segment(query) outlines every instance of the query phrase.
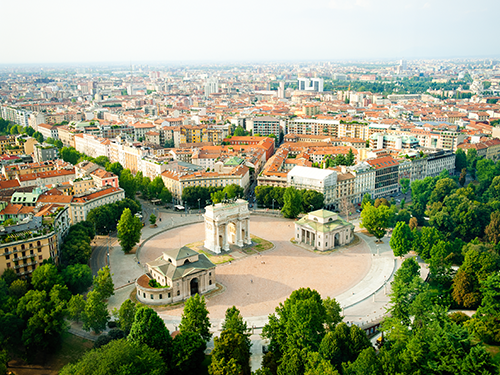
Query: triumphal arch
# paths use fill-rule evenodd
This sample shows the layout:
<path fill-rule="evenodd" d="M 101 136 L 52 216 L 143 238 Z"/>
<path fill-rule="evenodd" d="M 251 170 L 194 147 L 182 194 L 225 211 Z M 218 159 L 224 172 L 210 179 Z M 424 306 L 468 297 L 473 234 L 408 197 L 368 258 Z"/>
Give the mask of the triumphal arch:
<path fill-rule="evenodd" d="M 212 205 L 206 206 L 204 215 L 205 221 L 205 236 L 204 247 L 217 254 L 229 250 L 229 245 L 233 244 L 239 247 L 243 247 L 248 244 L 252 244 L 249 231 L 249 220 L 250 214 L 248 208 L 248 201 L 241 199 L 224 199 L 223 202 Z"/>

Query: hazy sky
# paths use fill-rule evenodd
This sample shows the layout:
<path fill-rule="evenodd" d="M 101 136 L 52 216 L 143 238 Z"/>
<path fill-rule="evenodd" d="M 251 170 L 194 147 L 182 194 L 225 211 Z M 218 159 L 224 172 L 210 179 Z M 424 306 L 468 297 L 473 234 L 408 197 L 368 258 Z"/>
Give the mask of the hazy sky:
<path fill-rule="evenodd" d="M 2 0 L 2 33 L 0 39 L 0 63 L 102 62 L 183 61 L 247 61 L 373 59 L 477 57 L 494 57 L 500 55 L 500 44 L 498 33 L 500 1 L 495 0 L 264 0 L 243 1 L 239 0 L 139 0 L 131 1 L 87 0 L 83 1 L 61 0 Z"/>

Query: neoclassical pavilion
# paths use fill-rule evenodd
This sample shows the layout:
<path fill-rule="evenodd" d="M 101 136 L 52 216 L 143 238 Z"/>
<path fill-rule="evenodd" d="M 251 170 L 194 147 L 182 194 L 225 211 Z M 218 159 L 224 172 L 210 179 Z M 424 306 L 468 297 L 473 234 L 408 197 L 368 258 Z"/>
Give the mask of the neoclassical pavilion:
<path fill-rule="evenodd" d="M 152 262 L 146 264 L 148 272 L 136 280 L 137 296 L 138 300 L 144 303 L 151 304 L 166 304 L 181 301 L 188 298 L 193 295 L 205 293 L 215 288 L 215 270 L 216 266 L 203 254 L 201 254 L 185 246 L 178 249 L 174 249 L 164 252 L 163 255 Z M 159 287 L 153 287 L 148 284 L 152 278 L 158 283 Z"/>
<path fill-rule="evenodd" d="M 317 250 L 324 251 L 348 244 L 353 240 L 354 226 L 338 216 L 336 213 L 325 210 L 318 210 L 308 213 L 306 216 L 295 222 L 296 241 L 310 246 Z"/>
<path fill-rule="evenodd" d="M 248 208 L 248 204 L 247 200 L 237 199 L 205 207 L 205 236 L 204 247 L 217 254 L 229 250 L 229 244 L 234 244 L 241 248 L 251 243 L 249 228 L 249 220 L 250 214 Z"/>

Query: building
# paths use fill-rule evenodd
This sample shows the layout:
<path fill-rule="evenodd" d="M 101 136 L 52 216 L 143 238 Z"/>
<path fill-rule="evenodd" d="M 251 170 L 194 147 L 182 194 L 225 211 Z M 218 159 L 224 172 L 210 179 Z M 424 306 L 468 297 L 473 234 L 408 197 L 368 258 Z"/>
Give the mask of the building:
<path fill-rule="evenodd" d="M 389 156 L 383 156 L 378 158 L 365 160 L 371 167 L 375 168 L 375 188 L 373 196 L 375 198 L 384 197 L 399 192 L 399 165 L 398 161 Z"/>
<path fill-rule="evenodd" d="M 70 203 L 70 217 L 72 224 L 74 224 L 87 219 L 87 215 L 92 209 L 103 205 L 117 202 L 125 198 L 125 193 L 123 189 L 115 187 L 106 187 L 99 190 L 93 189 L 89 192 L 78 196 L 74 196 Z"/>
<path fill-rule="evenodd" d="M 33 157 L 34 162 L 40 163 L 43 162 L 51 160 L 55 160 L 59 158 L 59 153 L 57 148 L 53 145 L 45 143 L 41 144 L 35 144 L 34 146 Z"/>
<path fill-rule="evenodd" d="M 109 172 L 102 168 L 100 168 L 90 173 L 90 175 L 93 180 L 95 186 L 99 188 L 101 187 L 110 186 L 118 188 L 119 186 L 119 180 L 118 176 L 110 172 Z"/>
<path fill-rule="evenodd" d="M 176 202 L 182 202 L 182 193 L 184 188 L 197 186 L 210 187 L 210 186 L 223 188 L 228 185 L 235 184 L 240 186 L 246 191 L 250 182 L 250 176 L 249 167 L 242 165 L 225 167 L 222 163 L 218 163 L 215 167 L 215 172 L 197 171 L 180 171 L 166 170 L 161 174 L 165 187 L 171 192 L 173 197 Z"/>
<path fill-rule="evenodd" d="M 38 126 L 38 132 L 39 132 L 43 135 L 44 139 L 51 138 L 55 140 L 59 139 L 58 132 L 58 128 L 54 126 L 47 124 L 41 124 L 39 125 Z"/>
<path fill-rule="evenodd" d="M 419 147 L 419 141 L 416 137 L 409 135 L 410 136 L 402 135 L 392 135 L 376 133 L 370 136 L 370 140 L 369 142 L 370 148 L 379 150 L 382 149 L 392 149 L 396 150 L 409 149 L 414 149 Z"/>
<path fill-rule="evenodd" d="M 336 202 L 337 171 L 299 166 L 295 166 L 287 175 L 287 186 L 296 188 L 297 189 L 301 189 L 314 190 L 323 194 L 324 196 L 324 203 L 326 207 L 333 207 Z"/>
<path fill-rule="evenodd" d="M 258 135 L 266 137 L 272 134 L 279 138 L 280 131 L 285 132 L 286 124 L 286 120 L 281 120 L 277 118 L 266 116 L 261 117 L 255 117 L 250 119 L 246 121 L 248 131 L 251 131 L 252 135 Z"/>
<path fill-rule="evenodd" d="M 298 81 L 298 90 L 301 91 L 310 91 L 323 92 L 324 86 L 324 80 L 321 78 L 310 78 L 312 79 L 304 78 L 299 78 Z"/>
<path fill-rule="evenodd" d="M 218 80 L 215 78 L 210 78 L 206 81 L 205 85 L 204 90 L 205 97 L 208 98 L 211 94 L 218 93 Z"/>
<path fill-rule="evenodd" d="M 61 169 L 59 170 L 53 170 L 45 172 L 33 173 L 22 175 L 17 175 L 16 178 L 19 182 L 21 187 L 32 186 L 37 186 L 58 184 L 62 184 L 71 180 L 75 178 L 75 169 Z"/>
<path fill-rule="evenodd" d="M 57 265 L 59 256 L 58 249 L 58 235 L 51 225 L 43 224 L 42 217 L 29 217 L 19 224 L 6 227 L 0 227 L 0 274 L 9 268 L 13 269 L 19 276 L 24 276 L 32 273 L 43 261 L 51 258 Z"/>
<path fill-rule="evenodd" d="M 308 135 L 327 136 L 337 138 L 339 133 L 338 130 L 340 124 L 340 120 L 313 119 L 304 119 L 296 118 L 287 122 L 287 133 L 302 135 Z"/>
<path fill-rule="evenodd" d="M 165 251 L 162 256 L 151 262 L 146 264 L 149 273 L 143 275 L 136 280 L 137 298 L 140 302 L 147 304 L 166 304 L 178 302 L 186 299 L 197 294 L 203 294 L 215 288 L 215 270 L 216 266 L 211 262 L 205 254 L 199 253 L 185 246 L 180 248 Z M 155 281 L 161 286 L 154 288 L 150 286 L 150 279 Z"/>
<path fill-rule="evenodd" d="M 332 250 L 336 248 L 350 243 L 354 238 L 354 225 L 349 223 L 333 212 L 325 210 L 318 210 L 309 213 L 299 220 L 295 222 L 295 240 L 299 243 L 309 246 L 316 250 L 325 251 Z"/>

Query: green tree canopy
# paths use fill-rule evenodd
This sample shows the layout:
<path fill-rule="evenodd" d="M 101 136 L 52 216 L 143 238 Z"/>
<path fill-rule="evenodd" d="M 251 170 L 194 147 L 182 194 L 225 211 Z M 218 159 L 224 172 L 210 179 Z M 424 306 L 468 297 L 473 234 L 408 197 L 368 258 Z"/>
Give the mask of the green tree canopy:
<path fill-rule="evenodd" d="M 85 292 L 92 284 L 92 272 L 89 266 L 85 264 L 74 264 L 76 265 L 71 265 L 62 270 L 62 276 L 65 283 L 73 294 L 77 294 Z"/>
<path fill-rule="evenodd" d="M 157 350 L 168 363 L 170 362 L 172 347 L 172 340 L 168 330 L 164 322 L 153 309 L 146 307 L 141 307 L 137 309 L 134 320 L 127 339 L 131 342 L 140 345 L 146 345 L 153 349 Z"/>
<path fill-rule="evenodd" d="M 407 254 L 411 250 L 412 246 L 413 236 L 411 231 L 408 225 L 404 222 L 398 222 L 392 234 L 390 241 L 390 245 L 393 250 L 395 256 L 401 257 Z"/>
<path fill-rule="evenodd" d="M 188 332 L 193 332 L 199 334 L 202 339 L 206 342 L 210 339 L 212 335 L 209 330 L 210 326 L 210 322 L 204 297 L 197 294 L 189 298 L 185 303 L 179 330 L 181 333 Z"/>
<path fill-rule="evenodd" d="M 83 329 L 88 331 L 92 330 L 96 333 L 99 333 L 105 329 L 109 318 L 109 314 L 107 309 L 107 305 L 98 291 L 93 290 L 87 294 L 87 299 L 83 313 L 82 312 Z"/>
<path fill-rule="evenodd" d="M 289 187 L 285 190 L 283 198 L 284 202 L 283 207 L 281 211 L 284 217 L 289 218 L 296 218 L 302 209 L 302 198 L 298 191 L 293 187 Z"/>
<path fill-rule="evenodd" d="M 123 212 L 118 224 L 118 238 L 122 248 L 125 253 L 130 252 L 133 248 L 140 240 L 142 225 L 140 219 L 132 215 L 130 209 L 126 208 Z"/>
<path fill-rule="evenodd" d="M 60 375 L 86 374 L 106 374 L 129 375 L 142 375 L 146 374 L 153 375 L 161 375 L 165 373 L 165 364 L 160 355 L 157 351 L 145 345 L 137 345 L 127 340 L 123 339 L 121 340 L 114 340 L 101 348 L 92 350 L 88 352 L 76 363 L 67 365 L 60 371 Z"/>
<path fill-rule="evenodd" d="M 387 228 L 389 227 L 392 217 L 392 212 L 390 208 L 383 204 L 378 207 L 373 206 L 367 202 L 361 214 L 362 221 L 360 226 L 364 228 L 371 234 L 375 236 L 379 240 L 385 236 Z"/>
<path fill-rule="evenodd" d="M 102 299 L 107 299 L 114 294 L 114 286 L 111 273 L 108 265 L 99 270 L 97 276 L 95 276 L 93 280 L 94 290 L 100 294 Z"/>

